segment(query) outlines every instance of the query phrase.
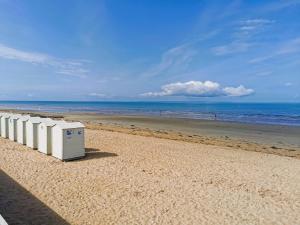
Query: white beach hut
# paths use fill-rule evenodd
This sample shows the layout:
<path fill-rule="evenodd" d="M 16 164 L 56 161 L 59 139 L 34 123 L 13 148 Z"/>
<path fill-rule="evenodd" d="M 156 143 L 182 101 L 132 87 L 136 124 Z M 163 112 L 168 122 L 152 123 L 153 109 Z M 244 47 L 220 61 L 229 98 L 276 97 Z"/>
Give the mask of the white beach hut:
<path fill-rule="evenodd" d="M 0 115 L 0 135 L 1 137 L 2 128 L 1 124 L 2 120 L 2 117 L 8 113 L 5 113 L 1 112 Z"/>
<path fill-rule="evenodd" d="M 38 145 L 38 151 L 39 151 L 45 154 L 50 155 L 52 154 L 52 129 L 56 124 L 65 123 L 66 123 L 65 121 L 61 120 L 45 120 L 39 124 L 38 127 L 38 138 L 39 136 Z"/>
<path fill-rule="evenodd" d="M 38 125 L 41 123 L 42 119 L 43 118 L 37 117 L 30 117 L 26 123 L 26 144 L 29 148 L 30 147 L 34 149 L 37 149 L 38 145 Z"/>
<path fill-rule="evenodd" d="M 1 135 L 1 129 L 2 131 L 1 125 L 1 121 L 2 117 L 4 114 L 5 113 L 0 113 L 0 137 Z"/>
<path fill-rule="evenodd" d="M 8 138 L 9 136 L 9 119 L 11 115 L 9 114 L 3 114 L 1 118 L 1 136 L 4 138 Z"/>
<path fill-rule="evenodd" d="M 84 133 L 84 126 L 83 124 L 78 122 L 73 122 L 75 123 L 60 123 L 55 125 L 52 129 L 52 156 L 62 160 L 69 160 L 79 158 L 85 156 Z"/>
<path fill-rule="evenodd" d="M 30 116 L 28 115 L 24 115 L 20 117 L 17 121 L 17 142 L 24 145 L 26 144 L 26 122 L 29 120 Z"/>
<path fill-rule="evenodd" d="M 22 116 L 19 114 L 13 114 L 9 119 L 9 139 L 13 141 L 17 141 L 17 120 Z"/>

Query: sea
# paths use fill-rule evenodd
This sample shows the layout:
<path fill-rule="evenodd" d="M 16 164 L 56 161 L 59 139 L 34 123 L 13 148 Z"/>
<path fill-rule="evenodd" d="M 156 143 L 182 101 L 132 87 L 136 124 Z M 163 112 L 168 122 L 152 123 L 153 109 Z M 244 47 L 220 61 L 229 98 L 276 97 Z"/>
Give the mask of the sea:
<path fill-rule="evenodd" d="M 0 109 L 36 110 L 34 111 L 64 113 L 69 112 L 73 113 L 80 112 L 90 112 L 109 115 L 127 115 L 150 116 L 155 116 L 179 118 L 186 118 L 197 119 L 214 120 L 259 124 L 289 125 L 290 126 L 300 126 L 300 103 L 210 103 L 188 102 L 118 102 L 114 101 L 110 102 L 95 102 L 63 101 L 0 101 Z"/>

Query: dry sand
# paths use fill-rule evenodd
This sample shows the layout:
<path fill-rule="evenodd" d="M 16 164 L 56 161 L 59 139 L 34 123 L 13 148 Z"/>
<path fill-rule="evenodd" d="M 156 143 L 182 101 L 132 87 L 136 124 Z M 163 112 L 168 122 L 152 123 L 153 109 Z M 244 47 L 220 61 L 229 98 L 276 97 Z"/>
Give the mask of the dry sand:
<path fill-rule="evenodd" d="M 157 224 L 300 224 L 300 160 L 296 158 L 286 157 L 264 153 L 240 150 L 233 147 L 224 147 L 157 138 L 140 136 L 110 131 L 87 129 L 86 136 L 87 157 L 81 160 L 69 162 L 61 162 L 50 156 L 46 156 L 19 144 L 0 138 L 0 214 L 11 224 Z"/>

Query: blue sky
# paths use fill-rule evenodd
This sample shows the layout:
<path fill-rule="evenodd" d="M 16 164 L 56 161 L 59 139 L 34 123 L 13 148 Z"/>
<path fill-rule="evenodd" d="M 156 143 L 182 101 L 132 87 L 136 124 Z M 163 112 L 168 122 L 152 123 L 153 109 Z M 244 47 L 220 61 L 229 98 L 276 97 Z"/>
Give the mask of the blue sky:
<path fill-rule="evenodd" d="M 300 102 L 300 0 L 254 1 L 215 1 L 143 0 L 137 1 L 121 0 L 96 1 L 88 0 L 45 1 L 33 0 L 0 0 L 0 100 L 88 100 L 92 101 L 111 100 L 176 100 L 211 101 Z"/>

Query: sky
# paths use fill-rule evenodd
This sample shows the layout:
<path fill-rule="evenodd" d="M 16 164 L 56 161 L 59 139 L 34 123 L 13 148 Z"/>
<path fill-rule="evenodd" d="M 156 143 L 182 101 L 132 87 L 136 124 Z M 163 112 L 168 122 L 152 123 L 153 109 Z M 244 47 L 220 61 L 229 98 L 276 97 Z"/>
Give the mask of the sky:
<path fill-rule="evenodd" d="M 111 101 L 115 100 L 136 101 L 203 101 L 244 102 L 300 102 L 300 0 L 277 0 L 272 1 L 246 0 L 219 1 L 209 0 L 138 0 L 64 0 L 41 1 L 37 0 L 0 0 L 0 100 Z"/>

